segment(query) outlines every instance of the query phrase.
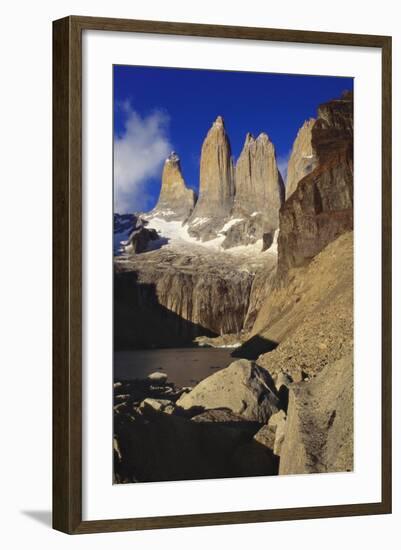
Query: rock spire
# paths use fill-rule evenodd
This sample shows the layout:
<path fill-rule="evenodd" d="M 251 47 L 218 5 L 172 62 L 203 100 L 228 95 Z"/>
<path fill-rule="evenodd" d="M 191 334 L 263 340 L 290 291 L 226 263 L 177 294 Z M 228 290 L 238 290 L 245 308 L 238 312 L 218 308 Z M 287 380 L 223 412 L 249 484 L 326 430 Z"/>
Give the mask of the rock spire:
<path fill-rule="evenodd" d="M 236 190 L 234 204 L 234 217 L 251 216 L 261 212 L 264 218 L 269 222 L 271 230 L 277 229 L 279 220 L 279 210 L 284 198 L 284 187 L 282 178 L 278 169 L 275 154 L 275 148 L 266 133 L 262 133 L 256 138 L 247 133 L 242 151 L 236 165 L 235 174 L 235 184 Z"/>
<path fill-rule="evenodd" d="M 196 202 L 196 196 L 195 192 L 187 187 L 182 174 L 179 156 L 173 151 L 166 160 L 164 164 L 162 178 L 162 184 L 159 199 L 154 211 L 169 219 L 187 219 L 194 207 Z"/>
<path fill-rule="evenodd" d="M 233 167 L 230 142 L 226 132 L 224 122 L 222 117 L 218 116 L 209 131 L 203 143 L 201 152 L 199 198 L 191 218 L 218 218 L 222 219 L 229 215 L 232 209 L 234 194 Z"/>

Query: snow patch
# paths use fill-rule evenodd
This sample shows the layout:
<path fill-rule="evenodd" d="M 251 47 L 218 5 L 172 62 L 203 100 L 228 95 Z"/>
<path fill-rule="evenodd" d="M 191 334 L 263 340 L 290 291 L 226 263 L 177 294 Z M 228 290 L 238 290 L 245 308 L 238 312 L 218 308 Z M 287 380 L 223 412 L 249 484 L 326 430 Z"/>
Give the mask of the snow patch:
<path fill-rule="evenodd" d="M 220 236 L 223 232 L 225 232 L 233 226 L 242 221 L 243 221 L 243 218 L 236 218 L 228 221 L 222 228 L 219 233 Z"/>
<path fill-rule="evenodd" d="M 266 252 L 269 253 L 273 254 L 277 254 L 278 248 L 278 243 L 279 229 L 277 229 L 274 233 L 273 241 L 272 245 L 268 248 Z"/>
<path fill-rule="evenodd" d="M 202 225 L 209 221 L 210 218 L 205 217 L 203 218 L 196 218 L 190 223 L 191 227 L 197 226 L 198 225 Z"/>

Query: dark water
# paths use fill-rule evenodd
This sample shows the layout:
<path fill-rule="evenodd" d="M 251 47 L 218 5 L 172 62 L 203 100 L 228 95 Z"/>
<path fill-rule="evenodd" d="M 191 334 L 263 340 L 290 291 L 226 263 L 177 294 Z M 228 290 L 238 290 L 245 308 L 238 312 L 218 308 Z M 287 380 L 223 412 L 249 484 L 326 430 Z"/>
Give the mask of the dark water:
<path fill-rule="evenodd" d="M 144 378 L 152 372 L 159 371 L 166 373 L 170 382 L 174 382 L 178 387 L 191 386 L 217 371 L 226 367 L 235 360 L 231 355 L 233 348 L 217 348 L 201 347 L 199 348 L 184 348 L 149 350 L 121 351 L 114 353 L 114 379 L 119 380 L 128 380 L 138 378 Z"/>

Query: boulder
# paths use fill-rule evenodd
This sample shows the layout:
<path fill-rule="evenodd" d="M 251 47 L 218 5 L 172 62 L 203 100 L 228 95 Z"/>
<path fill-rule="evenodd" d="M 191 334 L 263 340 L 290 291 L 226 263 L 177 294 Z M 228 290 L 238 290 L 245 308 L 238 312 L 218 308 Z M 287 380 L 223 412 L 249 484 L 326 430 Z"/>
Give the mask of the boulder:
<path fill-rule="evenodd" d="M 190 392 L 184 395 L 177 401 L 177 405 L 185 409 L 189 409 L 193 407 L 204 407 L 204 409 L 226 408 L 246 419 L 266 423 L 272 414 L 279 410 L 279 401 L 274 388 L 274 384 L 267 370 L 259 367 L 254 363 L 243 358 L 234 362 L 226 368 L 215 373 L 202 381 Z"/>
<path fill-rule="evenodd" d="M 254 440 L 268 448 L 277 456 L 280 456 L 281 450 L 285 435 L 286 413 L 281 410 L 271 416 L 268 423 L 259 430 L 254 436 Z"/>
<path fill-rule="evenodd" d="M 174 410 L 174 404 L 171 400 L 163 399 L 146 398 L 140 403 L 139 408 L 141 410 L 151 410 L 157 412 L 165 412 L 171 414 Z"/>
<path fill-rule="evenodd" d="M 149 374 L 147 378 L 153 383 L 157 383 L 159 385 L 164 385 L 167 381 L 168 377 L 166 373 L 156 371 L 156 372 Z"/>

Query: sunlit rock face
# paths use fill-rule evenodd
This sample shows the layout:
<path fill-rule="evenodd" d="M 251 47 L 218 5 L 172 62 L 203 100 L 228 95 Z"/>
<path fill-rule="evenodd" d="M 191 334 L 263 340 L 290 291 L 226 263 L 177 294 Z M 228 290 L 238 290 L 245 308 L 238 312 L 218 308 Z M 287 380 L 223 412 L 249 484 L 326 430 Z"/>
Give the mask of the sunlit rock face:
<path fill-rule="evenodd" d="M 317 164 L 317 158 L 313 147 L 312 146 L 312 130 L 316 120 L 313 118 L 308 119 L 300 129 L 294 142 L 288 165 L 286 184 L 286 198 L 289 198 L 296 189 L 299 181 L 308 174 L 313 171 Z"/>
<path fill-rule="evenodd" d="M 277 229 L 279 221 L 279 212 L 284 196 L 284 188 L 282 179 L 277 166 L 274 146 L 265 132 L 255 138 L 248 132 L 241 154 L 236 164 L 235 175 L 235 185 L 236 189 L 233 213 L 238 216 L 244 215 L 248 216 L 261 211 L 269 223 L 271 230 Z"/>
<path fill-rule="evenodd" d="M 217 237 L 221 237 L 223 248 L 252 244 L 261 239 L 265 233 L 274 233 L 278 226 L 279 210 L 284 199 L 284 185 L 277 166 L 274 146 L 265 133 L 261 133 L 256 139 L 249 132 L 246 137 L 243 149 L 235 166 L 231 153 L 229 138 L 225 130 L 223 118 L 219 116 L 213 124 L 203 143 L 200 168 L 200 193 L 198 202 L 189 221 L 188 230 L 191 235 L 203 241 L 211 240 Z"/>
<path fill-rule="evenodd" d="M 202 146 L 200 164 L 199 197 L 190 219 L 188 227 L 190 234 L 204 241 L 215 238 L 219 230 L 225 223 L 231 215 L 234 199 L 234 169 L 230 143 L 222 117 L 218 116 L 207 134 Z"/>
<path fill-rule="evenodd" d="M 159 199 L 153 213 L 160 215 L 167 219 L 176 220 L 186 220 L 192 212 L 196 202 L 196 196 L 195 192 L 187 187 L 182 173 L 179 156 L 173 151 L 164 163 L 162 178 L 162 184 Z"/>
<path fill-rule="evenodd" d="M 312 129 L 312 147 L 316 154 L 317 164 L 313 171 L 299 181 L 295 190 L 284 204 L 280 212 L 280 232 L 278 240 L 278 271 L 283 277 L 291 267 L 300 266 L 309 261 L 327 245 L 340 235 L 353 229 L 353 97 L 351 93 L 345 93 L 340 99 L 336 99 L 321 105 L 318 110 L 318 117 Z"/>

